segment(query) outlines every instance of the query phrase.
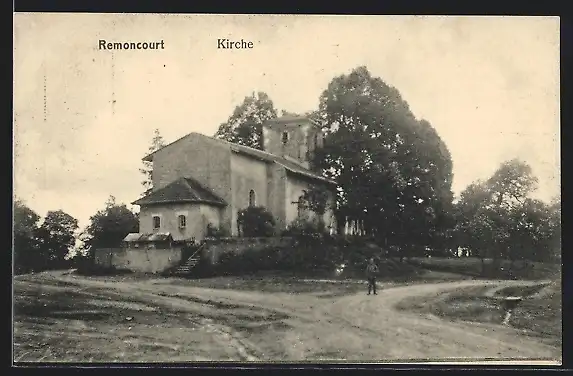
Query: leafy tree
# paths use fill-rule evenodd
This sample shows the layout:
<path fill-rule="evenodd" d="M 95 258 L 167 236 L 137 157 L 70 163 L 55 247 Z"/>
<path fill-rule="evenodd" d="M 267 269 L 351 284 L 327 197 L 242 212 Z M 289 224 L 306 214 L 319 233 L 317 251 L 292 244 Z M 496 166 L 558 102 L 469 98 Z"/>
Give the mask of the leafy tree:
<path fill-rule="evenodd" d="M 323 148 L 317 151 L 313 165 L 327 176 L 337 180 L 340 188 L 337 200 L 337 221 L 353 221 L 364 233 L 383 239 L 388 245 L 406 245 L 423 247 L 441 242 L 452 224 L 451 215 L 451 200 L 452 163 L 449 151 L 428 121 L 416 119 L 397 89 L 372 76 L 366 67 L 358 67 L 349 74 L 335 77 L 321 96 L 319 111 L 312 116 L 323 124 L 326 137 Z"/>
<path fill-rule="evenodd" d="M 13 246 L 14 266 L 17 273 L 26 272 L 32 269 L 39 253 L 35 236 L 40 218 L 40 216 L 31 209 L 20 199 L 16 199 L 14 202 L 13 225 L 13 237 L 14 242 Z"/>
<path fill-rule="evenodd" d="M 271 213 L 265 207 L 249 207 L 238 212 L 238 225 L 242 236 L 249 237 L 269 237 L 274 235 L 275 229 L 275 220 Z"/>
<path fill-rule="evenodd" d="M 144 179 L 142 182 L 144 189 L 143 196 L 149 194 L 153 188 L 152 183 L 152 178 L 153 162 L 143 161 L 143 166 L 139 171 L 144 175 Z M 154 135 L 149 148 L 147 154 L 148 155 L 160 149 L 165 146 L 165 141 L 161 135 L 158 129 L 154 129 Z"/>
<path fill-rule="evenodd" d="M 206 235 L 207 237 L 218 238 L 223 238 L 231 236 L 224 226 L 217 226 L 211 223 L 208 223 L 206 230 Z"/>
<path fill-rule="evenodd" d="M 496 252 L 494 256 L 498 258 L 504 258 L 515 259 L 515 254 L 514 235 L 522 233 L 521 231 L 517 230 L 516 213 L 522 213 L 528 209 L 533 209 L 532 204 L 537 204 L 532 201 L 526 202 L 529 195 L 536 189 L 537 179 L 532 173 L 531 167 L 525 163 L 517 159 L 513 159 L 508 161 L 503 162 L 487 182 L 492 201 L 489 206 L 491 217 L 495 221 L 496 235 L 492 249 Z M 518 218 L 523 214 L 517 214 Z"/>
<path fill-rule="evenodd" d="M 262 150 L 263 146 L 262 124 L 266 121 L 277 117 L 277 112 L 272 101 L 266 93 L 262 92 L 258 92 L 257 94 L 253 93 L 253 95 L 245 97 L 241 105 L 237 106 L 232 114 L 225 123 L 221 124 L 214 137 L 230 142 Z"/>
<path fill-rule="evenodd" d="M 554 208 L 560 204 L 550 205 L 529 197 L 536 187 L 537 179 L 528 165 L 520 160 L 514 159 L 503 163 L 487 181 L 478 181 L 467 187 L 456 206 L 456 233 L 458 243 L 477 252 L 482 259 L 487 256 L 496 259 L 508 259 L 512 261 L 521 260 L 547 261 L 552 258 L 555 248 L 555 234 L 560 231 L 559 216 Z"/>
<path fill-rule="evenodd" d="M 510 214 L 511 218 L 510 225 L 510 232 L 511 244 L 509 248 L 508 256 L 512 261 L 519 260 L 548 261 L 549 251 L 546 240 L 551 236 L 551 231 L 549 218 L 550 214 L 548 205 L 542 201 L 528 198 L 521 205 L 514 207 Z"/>
<path fill-rule="evenodd" d="M 49 211 L 40 227 L 36 230 L 36 238 L 38 242 L 38 246 L 41 252 L 41 257 L 45 268 L 56 268 L 67 265 L 67 258 L 70 252 L 73 248 L 75 244 L 76 238 L 75 234 L 78 228 L 78 222 L 75 218 L 61 210 L 56 211 Z"/>
<path fill-rule="evenodd" d="M 485 181 L 479 180 L 469 185 L 460 195 L 460 198 L 455 205 L 455 212 L 454 216 L 456 220 L 455 230 L 454 234 L 457 245 L 469 250 L 470 255 L 480 257 L 482 265 L 482 273 L 485 272 L 485 258 L 491 257 L 491 249 L 494 229 L 494 225 L 491 219 L 491 214 L 489 210 L 492 200 L 489 188 Z"/>
<path fill-rule="evenodd" d="M 127 208 L 125 204 L 117 204 L 114 196 L 110 196 L 103 209 L 98 211 L 97 213 L 90 217 L 90 223 L 86 228 L 84 240 L 84 248 L 90 256 L 93 256 L 93 251 L 98 248 L 109 248 L 119 246 L 127 234 L 139 231 L 139 225 L 137 215 Z"/>
<path fill-rule="evenodd" d="M 561 197 L 555 197 L 551 202 L 549 206 L 549 219 L 548 223 L 549 227 L 549 233 L 546 241 L 551 253 L 553 261 L 561 261 Z"/>
<path fill-rule="evenodd" d="M 531 167 L 522 161 L 515 159 L 503 162 L 488 181 L 488 185 L 496 205 L 509 210 L 517 205 L 523 204 L 528 195 L 535 190 L 538 180 L 532 173 Z"/>
<path fill-rule="evenodd" d="M 310 186 L 309 189 L 303 190 L 303 194 L 300 199 L 304 208 L 312 211 L 317 214 L 322 221 L 324 215 L 329 208 L 329 199 L 330 195 L 328 191 L 322 186 Z"/>

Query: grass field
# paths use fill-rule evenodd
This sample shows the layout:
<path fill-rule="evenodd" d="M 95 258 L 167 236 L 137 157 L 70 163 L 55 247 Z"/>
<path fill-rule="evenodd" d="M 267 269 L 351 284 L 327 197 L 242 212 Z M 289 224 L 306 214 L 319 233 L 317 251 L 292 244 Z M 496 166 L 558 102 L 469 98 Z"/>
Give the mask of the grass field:
<path fill-rule="evenodd" d="M 345 273 L 337 276 L 330 273 L 298 273 L 274 271 L 266 271 L 237 276 L 219 276 L 204 278 L 176 279 L 170 282 L 177 285 L 221 289 L 229 289 L 243 291 L 253 291 L 267 293 L 307 294 L 312 293 L 327 297 L 348 295 L 364 290 L 367 282 L 361 272 Z M 406 264 L 402 266 L 410 271 L 406 274 L 401 276 L 389 275 L 384 267 L 391 262 L 382 263 L 377 284 L 382 288 L 386 286 L 400 286 L 418 283 L 433 282 L 447 282 L 472 278 L 470 277 L 452 273 L 428 270 L 419 268 Z M 394 274 L 400 265 L 393 266 Z"/>
<path fill-rule="evenodd" d="M 506 260 L 500 260 L 496 263 L 491 259 L 484 259 L 485 269 L 485 273 L 482 272 L 482 261 L 478 258 L 473 257 L 453 258 L 445 258 L 434 257 L 430 258 L 410 258 L 406 260 L 411 265 L 432 270 L 437 270 L 467 275 L 477 277 L 496 279 L 527 279 L 531 280 L 548 279 L 554 278 L 561 273 L 561 266 L 556 264 L 516 261 L 512 266 L 510 261 Z"/>

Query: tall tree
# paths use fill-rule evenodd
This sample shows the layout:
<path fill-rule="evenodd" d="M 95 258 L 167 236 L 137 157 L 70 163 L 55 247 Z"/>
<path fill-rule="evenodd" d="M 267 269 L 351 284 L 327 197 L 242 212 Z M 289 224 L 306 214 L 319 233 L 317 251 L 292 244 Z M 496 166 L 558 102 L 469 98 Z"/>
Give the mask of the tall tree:
<path fill-rule="evenodd" d="M 277 112 L 272 101 L 266 93 L 261 92 L 245 97 L 241 105 L 237 106 L 232 114 L 225 123 L 221 124 L 214 137 L 230 142 L 263 150 L 263 143 L 262 124 L 267 120 L 272 119 L 277 117 Z"/>
<path fill-rule="evenodd" d="M 536 189 L 537 183 L 537 179 L 532 173 L 531 167 L 524 162 L 517 159 L 513 159 L 508 161 L 503 162 L 487 182 L 490 192 L 492 201 L 489 207 L 491 217 L 495 223 L 496 233 L 496 238 L 492 248 L 495 252 L 495 256 L 499 258 L 506 258 L 515 259 L 515 247 L 512 233 L 516 233 L 515 211 L 519 213 L 527 209 L 523 206 L 530 205 L 535 202 L 526 202 L 529 195 Z"/>
<path fill-rule="evenodd" d="M 78 222 L 75 218 L 61 210 L 49 211 L 40 227 L 37 230 L 36 236 L 44 264 L 45 268 L 56 268 L 66 264 L 66 258 L 75 245 L 76 237 L 76 232 L 78 228 Z"/>
<path fill-rule="evenodd" d="M 153 188 L 152 178 L 153 162 L 143 161 L 143 165 L 140 171 L 144 176 L 144 180 L 142 182 L 144 189 L 143 196 L 149 194 Z M 146 155 L 148 155 L 160 149 L 165 146 L 165 141 L 161 135 L 159 129 L 154 129 L 154 135 L 152 139 L 151 144 Z"/>
<path fill-rule="evenodd" d="M 503 162 L 489 179 L 473 183 L 464 190 L 459 201 L 456 205 L 457 233 L 459 244 L 470 248 L 482 258 L 486 256 L 496 259 L 522 260 L 526 259 L 540 261 L 548 258 L 549 249 L 553 249 L 549 243 L 557 226 L 551 226 L 552 222 L 551 206 L 541 201 L 529 197 L 536 187 L 537 179 L 532 173 L 530 166 L 516 158 L 508 161 Z"/>
<path fill-rule="evenodd" d="M 549 207 L 549 222 L 550 234 L 547 239 L 547 245 L 551 251 L 553 261 L 561 261 L 561 235 L 562 237 L 561 228 L 561 198 L 562 197 L 558 196 L 551 200 Z"/>
<path fill-rule="evenodd" d="M 533 174 L 530 166 L 524 162 L 518 159 L 514 159 L 503 162 L 488 181 L 488 184 L 495 203 L 496 205 L 509 210 L 517 205 L 523 204 L 528 195 L 536 189 L 538 180 Z"/>
<path fill-rule="evenodd" d="M 114 196 L 110 196 L 105 205 L 105 208 L 99 211 L 90 217 L 90 223 L 87 227 L 83 236 L 85 254 L 86 253 L 93 257 L 93 250 L 100 248 L 118 247 L 127 234 L 139 231 L 139 225 L 137 217 L 125 204 L 117 204 Z"/>
<path fill-rule="evenodd" d="M 13 224 L 13 236 L 14 240 L 13 249 L 14 264 L 16 273 L 26 272 L 32 269 L 38 254 L 38 249 L 35 237 L 40 216 L 26 205 L 22 200 L 17 199 L 14 201 Z"/>
<path fill-rule="evenodd" d="M 432 238 L 446 233 L 444 226 L 452 224 L 446 220 L 452 198 L 451 188 L 452 172 L 451 156 L 445 144 L 427 121 L 418 121 L 411 112 L 407 103 L 396 89 L 386 84 L 379 78 L 372 76 L 366 67 L 358 67 L 349 74 L 335 77 L 321 96 L 319 112 L 312 115 L 323 125 L 326 136 L 323 149 L 317 151 L 313 165 L 327 176 L 337 180 L 340 188 L 337 202 L 338 218 L 344 218 L 358 224 L 360 231 L 380 237 L 390 245 L 417 245 L 424 247 L 438 242 Z"/>

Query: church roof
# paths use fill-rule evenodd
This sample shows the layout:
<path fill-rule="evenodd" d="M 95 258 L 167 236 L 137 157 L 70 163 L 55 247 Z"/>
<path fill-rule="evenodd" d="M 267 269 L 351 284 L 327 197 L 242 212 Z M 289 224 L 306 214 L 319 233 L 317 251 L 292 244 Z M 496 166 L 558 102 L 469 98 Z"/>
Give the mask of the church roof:
<path fill-rule="evenodd" d="M 207 136 L 200 133 L 192 132 L 168 145 L 164 146 L 164 148 L 188 137 L 195 136 L 203 137 L 229 146 L 232 151 L 246 155 L 270 163 L 276 163 L 282 165 L 288 172 L 306 177 L 312 179 L 322 181 L 329 184 L 336 185 L 337 183 L 330 179 L 324 177 L 306 168 L 298 163 L 292 161 L 281 156 L 275 155 L 262 150 L 252 148 L 212 137 Z M 156 151 L 143 158 L 144 161 L 153 161 L 153 155 L 158 151 Z M 273 119 L 273 121 L 278 121 L 283 118 Z M 302 119 L 308 119 L 305 117 L 299 117 Z M 294 119 L 294 117 L 287 117 L 290 119 Z"/>
<path fill-rule="evenodd" d="M 184 202 L 193 203 L 202 203 L 221 206 L 226 205 L 226 202 L 211 191 L 192 178 L 180 178 L 164 187 L 154 191 L 142 198 L 131 203 L 135 205 L 143 205 L 161 203 L 180 203 Z"/>
<path fill-rule="evenodd" d="M 231 144 L 231 149 L 235 152 L 247 155 L 270 163 L 276 163 L 284 167 L 289 172 L 297 175 L 301 175 L 311 179 L 318 180 L 334 185 L 338 184 L 334 181 L 317 174 L 314 172 L 295 162 L 283 157 L 279 156 L 260 150 L 237 144 Z"/>

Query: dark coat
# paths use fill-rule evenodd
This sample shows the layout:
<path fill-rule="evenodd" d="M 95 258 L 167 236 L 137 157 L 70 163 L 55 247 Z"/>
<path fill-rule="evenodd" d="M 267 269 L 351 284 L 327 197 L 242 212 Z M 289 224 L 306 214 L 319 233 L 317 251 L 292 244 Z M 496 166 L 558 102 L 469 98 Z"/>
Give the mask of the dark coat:
<path fill-rule="evenodd" d="M 379 269 L 377 265 L 374 263 L 369 263 L 366 269 L 366 272 L 367 278 L 371 278 L 375 277 L 378 273 Z"/>

